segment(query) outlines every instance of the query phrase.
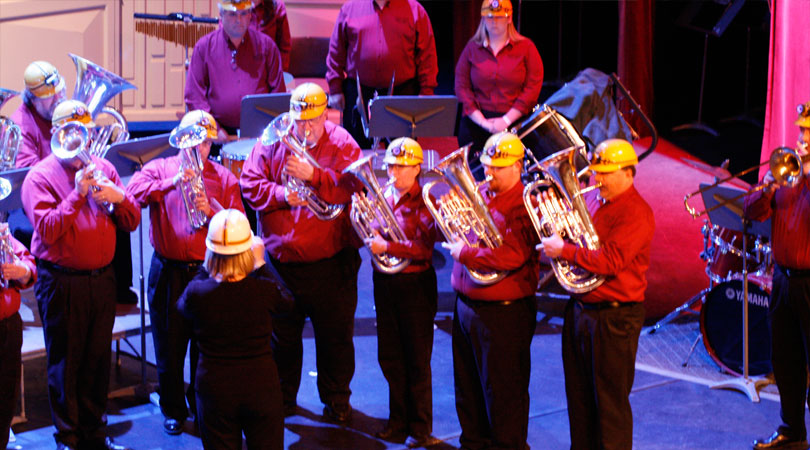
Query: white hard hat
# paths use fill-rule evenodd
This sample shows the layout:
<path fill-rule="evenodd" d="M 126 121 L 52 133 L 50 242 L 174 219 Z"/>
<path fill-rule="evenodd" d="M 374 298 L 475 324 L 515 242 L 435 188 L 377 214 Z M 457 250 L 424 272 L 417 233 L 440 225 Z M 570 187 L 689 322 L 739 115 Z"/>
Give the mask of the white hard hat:
<path fill-rule="evenodd" d="M 241 211 L 233 209 L 227 209 L 218 212 L 214 215 L 209 224 L 208 233 L 206 239 L 206 247 L 215 253 L 222 255 L 235 255 L 246 251 L 251 248 L 253 235 L 247 218 Z"/>

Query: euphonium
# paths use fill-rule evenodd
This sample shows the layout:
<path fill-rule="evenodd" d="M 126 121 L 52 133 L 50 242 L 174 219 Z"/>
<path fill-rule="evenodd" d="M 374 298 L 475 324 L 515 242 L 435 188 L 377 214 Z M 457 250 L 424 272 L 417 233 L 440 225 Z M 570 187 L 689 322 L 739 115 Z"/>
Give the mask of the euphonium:
<path fill-rule="evenodd" d="M 384 197 L 384 190 L 378 183 L 371 161 L 374 154 L 354 162 L 342 172 L 351 173 L 361 180 L 368 190 L 368 196 L 361 192 L 353 194 L 349 217 L 356 232 L 363 239 L 375 237 L 373 223 L 377 225 L 380 233 L 396 242 L 403 241 L 407 239 L 395 217 L 393 211 Z M 400 272 L 410 263 L 409 259 L 399 258 L 385 253 L 377 255 L 372 253 L 372 260 L 376 268 L 381 272 L 387 274 L 394 274 Z"/>
<path fill-rule="evenodd" d="M 94 165 L 90 155 L 87 150 L 89 139 L 89 131 L 83 124 L 76 122 L 67 122 L 55 130 L 50 141 L 52 152 L 56 158 L 62 161 L 71 161 L 76 160 L 80 161 L 83 167 Z M 97 169 L 93 171 L 93 176 L 97 182 L 108 179 L 106 175 L 100 170 Z M 103 205 L 105 210 L 109 213 L 113 213 L 114 205 L 108 202 L 104 202 Z M 95 192 L 101 189 L 97 186 L 91 186 Z"/>
<path fill-rule="evenodd" d="M 197 125 L 174 129 L 169 138 L 169 144 L 179 150 L 180 170 L 183 174 L 189 168 L 194 174 L 191 179 L 181 182 L 179 187 L 189 222 L 193 229 L 199 229 L 205 226 L 208 220 L 207 214 L 195 207 L 195 200 L 197 196 L 207 196 L 202 174 L 204 165 L 198 147 L 207 138 L 207 132 L 204 127 Z"/>
<path fill-rule="evenodd" d="M 423 188 L 423 200 L 447 240 L 452 241 L 462 240 L 467 246 L 478 247 L 482 244 L 490 248 L 498 248 L 502 243 L 502 237 L 489 213 L 486 203 L 478 190 L 478 185 L 472 175 L 467 162 L 467 154 L 470 144 L 457 150 L 440 161 L 431 170 L 440 174 L 443 179 L 428 182 Z M 495 272 L 485 273 L 466 268 L 468 272 L 475 282 L 484 285 L 494 284 L 505 277 L 506 272 Z M 448 193 L 438 201 L 438 206 L 434 205 L 430 191 L 441 180 L 451 188 Z"/>
<path fill-rule="evenodd" d="M 14 252 L 10 238 L 9 223 L 0 223 L 0 264 L 11 263 L 18 261 L 19 259 Z M 7 289 L 9 285 L 9 280 L 6 279 L 4 275 L 0 274 L 0 286 Z"/>
<path fill-rule="evenodd" d="M 21 140 L 21 129 L 9 118 L 0 115 L 0 172 L 10 170 L 15 168 L 16 158 Z M 2 109 L 3 104 L 15 96 L 20 94 L 15 91 L 0 88 L 0 109 Z"/>
<path fill-rule="evenodd" d="M 320 164 L 307 152 L 305 145 L 300 142 L 292 132 L 293 121 L 288 113 L 283 113 L 271 121 L 263 132 L 261 139 L 262 145 L 270 145 L 281 140 L 297 157 L 304 159 L 315 168 L 321 168 Z M 344 208 L 343 204 L 334 205 L 327 203 L 318 197 L 316 192 L 303 180 L 283 174 L 282 182 L 288 190 L 296 193 L 299 197 L 307 202 L 307 206 L 314 215 L 322 220 L 332 220 L 339 216 Z"/>
<path fill-rule="evenodd" d="M 557 152 L 539 162 L 538 166 L 545 179 L 537 180 L 525 186 L 523 195 L 524 203 L 536 231 L 541 238 L 552 236 L 555 232 L 563 238 L 581 247 L 596 251 L 600 246 L 599 239 L 582 195 L 586 191 L 599 188 L 595 185 L 581 191 L 574 162 L 574 158 L 581 147 L 577 147 Z M 568 262 L 561 258 L 553 258 L 552 268 L 557 279 L 563 288 L 572 293 L 578 294 L 591 291 L 604 282 L 604 276 L 591 273 L 574 264 Z M 537 200 L 536 207 L 533 199 Z"/>

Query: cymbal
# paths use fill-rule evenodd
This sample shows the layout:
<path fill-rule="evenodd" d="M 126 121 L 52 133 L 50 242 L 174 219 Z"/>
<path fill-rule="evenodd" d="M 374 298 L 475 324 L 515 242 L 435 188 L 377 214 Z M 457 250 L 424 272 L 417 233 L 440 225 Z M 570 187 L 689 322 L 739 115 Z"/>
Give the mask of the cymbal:
<path fill-rule="evenodd" d="M 688 165 L 699 170 L 716 177 L 720 179 L 724 179 L 730 177 L 731 173 L 724 167 L 720 166 L 714 166 L 705 163 L 701 161 L 684 158 L 682 156 L 681 160 Z"/>
<path fill-rule="evenodd" d="M 719 193 L 712 194 L 714 199 L 722 204 L 730 211 L 739 217 L 743 217 L 743 198 L 739 198 L 735 199 L 732 197 L 727 197 Z"/>

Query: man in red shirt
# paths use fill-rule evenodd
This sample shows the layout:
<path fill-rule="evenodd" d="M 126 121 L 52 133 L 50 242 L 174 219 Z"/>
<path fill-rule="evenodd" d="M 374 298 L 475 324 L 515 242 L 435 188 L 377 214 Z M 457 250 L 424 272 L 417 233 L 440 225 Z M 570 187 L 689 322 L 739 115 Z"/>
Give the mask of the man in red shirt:
<path fill-rule="evenodd" d="M 438 70 L 434 35 L 428 14 L 417 0 L 352 0 L 342 6 L 331 37 L 327 63 L 326 79 L 329 86 L 329 106 L 343 111 L 343 124 L 362 148 L 369 148 L 372 142 L 364 136 L 359 113 L 356 109 L 357 89 L 356 78 L 359 74 L 365 109 L 375 90 L 385 96 L 394 75 L 394 95 L 432 95 L 437 83 Z"/>
<path fill-rule="evenodd" d="M 256 0 L 251 21 L 251 25 L 258 29 L 273 39 L 277 46 L 281 55 L 282 67 L 285 72 L 289 71 L 291 43 L 291 37 L 286 8 L 283 0 Z"/>
<path fill-rule="evenodd" d="M 148 281 L 148 299 L 160 389 L 160 406 L 165 417 L 163 430 L 170 435 L 180 434 L 188 412 L 184 395 L 184 361 L 191 334 L 176 306 L 182 292 L 197 273 L 205 255 L 205 239 L 208 227 L 194 228 L 188 220 L 187 207 L 200 211 L 209 218 L 222 209 L 243 209 L 238 181 L 231 172 L 219 164 L 208 159 L 212 140 L 217 138 L 217 125 L 212 115 L 198 109 L 185 114 L 176 130 L 196 125 L 206 129 L 206 139 L 196 148 L 203 163 L 201 175 L 206 195 L 196 195 L 191 206 L 184 203 L 181 185 L 192 181 L 195 176 L 193 169 L 183 163 L 181 154 L 172 157 L 153 160 L 133 176 L 126 190 L 138 203 L 141 208 L 150 207 L 150 240 L 154 248 Z M 192 344 L 191 372 L 193 380 L 196 366 L 195 344 Z M 194 405 L 193 381 L 188 392 L 189 404 Z"/>
<path fill-rule="evenodd" d="M 523 184 L 520 179 L 525 149 L 517 136 L 504 132 L 493 135 L 487 142 L 480 160 L 491 179 L 481 192 L 493 221 L 504 241 L 493 250 L 485 246 L 471 247 L 458 240 L 444 244 L 455 260 L 451 281 L 457 294 L 452 335 L 456 408 L 462 431 L 459 440 L 463 448 L 525 448 L 528 429 L 530 365 L 530 347 L 536 324 L 536 307 L 535 294 L 539 275 L 538 258 L 535 249 L 537 238 L 523 202 Z M 506 275 L 494 284 L 484 285 L 470 277 L 469 270 L 480 272 L 502 272 Z"/>
<path fill-rule="evenodd" d="M 361 260 L 358 251 L 352 244 L 352 233 L 347 211 L 330 220 L 319 217 L 307 207 L 307 201 L 284 181 L 284 175 L 300 179 L 324 202 L 331 205 L 344 205 L 350 202 L 352 194 L 363 187 L 357 178 L 341 171 L 361 156 L 361 150 L 345 129 L 326 121 L 327 96 L 320 87 L 312 83 L 304 83 L 293 90 L 289 114 L 292 122 L 287 138 L 296 140 L 311 156 L 318 166 L 293 154 L 283 139 L 267 139 L 269 128 L 254 148 L 244 165 L 240 181 L 243 194 L 249 205 L 259 213 L 262 235 L 270 261 L 294 295 L 296 310 L 274 321 L 273 340 L 274 354 L 279 370 L 286 416 L 294 413 L 301 376 L 303 352 L 302 333 L 306 317 L 310 318 L 315 331 L 318 375 L 317 384 L 326 418 L 341 423 L 346 422 L 351 418 L 350 384 L 354 371 L 353 325 L 357 299 L 357 274 Z"/>
<path fill-rule="evenodd" d="M 115 318 L 115 298 L 116 282 L 112 264 L 118 227 L 127 232 L 135 231 L 140 221 L 140 212 L 133 198 L 125 192 L 115 168 L 106 160 L 91 156 L 92 163 L 84 168 L 81 161 L 64 148 L 59 159 L 54 152 L 32 168 L 22 184 L 22 205 L 34 228 L 31 253 L 38 258 L 35 292 L 42 321 L 46 348 L 50 407 L 56 431 L 57 448 L 72 448 L 88 446 L 94 448 L 124 448 L 113 443 L 108 436 L 105 440 L 104 416 L 109 385 L 112 330 Z M 72 138 L 64 136 L 63 148 Z M 114 205 L 110 214 L 105 204 Z"/>
<path fill-rule="evenodd" d="M 211 113 L 221 127 L 229 134 L 235 134 L 240 122 L 241 99 L 247 95 L 286 91 L 283 76 L 281 58 L 278 48 L 271 38 L 251 26 L 253 3 L 249 0 L 219 0 L 219 12 L 221 20 L 221 27 L 203 37 L 195 44 L 188 72 L 185 90 L 185 102 L 189 111 L 198 109 Z"/>
<path fill-rule="evenodd" d="M 779 391 L 782 423 L 770 437 L 755 440 L 753 446 L 754 450 L 777 449 L 808 449 L 805 421 L 805 405 L 808 401 L 807 378 L 808 357 L 807 346 L 810 341 L 810 262 L 810 184 L 807 177 L 810 173 L 810 163 L 805 162 L 801 181 L 795 186 L 781 186 L 774 184 L 747 197 L 745 203 L 745 213 L 750 219 L 762 221 L 771 218 L 771 241 L 775 266 L 769 312 L 771 334 L 771 359 L 776 383 Z M 806 157 L 810 143 L 810 102 L 798 106 L 799 115 L 795 123 L 800 129 L 797 151 L 800 156 Z M 773 175 L 769 170 L 762 183 L 774 183 Z"/>
<path fill-rule="evenodd" d="M 562 347 L 570 432 L 572 448 L 632 448 L 632 414 L 629 396 L 633 384 L 639 335 L 644 319 L 643 299 L 647 284 L 646 273 L 649 266 L 650 248 L 655 225 L 652 210 L 633 185 L 638 159 L 631 143 L 620 139 L 610 139 L 599 144 L 594 151 L 594 162 L 589 166 L 601 188 L 586 193 L 586 203 L 601 244 L 599 250 L 589 250 L 564 241 L 557 234 L 543 239 L 540 247 L 548 258 L 561 258 L 593 273 L 605 275 L 606 281 L 594 290 L 571 299 L 566 306 L 562 338 Z"/>

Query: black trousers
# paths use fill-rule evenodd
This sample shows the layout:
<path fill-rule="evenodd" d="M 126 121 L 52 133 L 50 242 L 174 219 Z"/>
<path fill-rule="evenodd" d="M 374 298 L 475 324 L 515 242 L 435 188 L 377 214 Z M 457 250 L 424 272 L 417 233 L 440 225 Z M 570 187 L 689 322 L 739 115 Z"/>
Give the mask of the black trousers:
<path fill-rule="evenodd" d="M 378 344 L 378 360 L 389 387 L 389 411 L 388 426 L 400 430 L 408 430 L 409 434 L 417 436 L 429 435 L 432 431 L 432 390 L 431 359 L 434 333 L 433 322 L 437 309 L 437 283 L 435 271 L 432 267 L 422 272 L 389 275 L 374 271 L 373 275 Z"/>
<path fill-rule="evenodd" d="M 351 393 L 350 384 L 355 368 L 353 337 L 354 316 L 357 305 L 357 275 L 361 261 L 357 249 L 347 248 L 330 258 L 310 263 L 282 263 L 272 258 L 268 258 L 295 297 L 295 307 L 293 311 L 279 316 L 274 320 L 272 343 L 275 358 L 279 373 L 284 404 L 294 406 L 300 384 L 303 358 L 302 335 L 306 317 L 310 318 L 315 335 L 317 382 L 320 399 L 323 403 L 338 406 L 348 405 Z"/>
<path fill-rule="evenodd" d="M 372 144 L 372 139 L 365 137 L 359 112 L 356 107 L 357 95 L 358 95 L 356 79 L 346 79 L 343 83 L 343 91 L 345 102 L 343 113 L 343 127 L 349 132 L 359 145 L 361 149 L 370 149 Z M 419 84 L 417 79 L 413 78 L 394 87 L 393 91 L 393 95 L 418 95 L 420 90 Z M 374 88 L 361 85 L 363 99 L 365 104 L 364 107 L 368 110 L 368 103 L 373 97 L 375 92 L 382 96 L 387 94 L 388 88 Z"/>
<path fill-rule="evenodd" d="M 35 293 L 43 326 L 47 357 L 48 387 L 52 417 L 57 430 L 55 437 L 57 441 L 74 447 L 84 441 L 96 442 L 104 438 L 104 418 L 110 377 L 111 335 L 115 317 L 115 277 L 111 265 L 85 275 L 66 273 L 44 264 L 41 260 L 38 266 L 38 278 L 35 284 Z"/>
<path fill-rule="evenodd" d="M 132 286 L 133 274 L 132 260 L 131 241 L 131 233 L 117 228 L 116 233 L 116 244 L 114 256 L 112 264 L 114 269 L 117 283 L 116 287 L 118 298 L 122 297 L 123 293 L 127 293 Z"/>
<path fill-rule="evenodd" d="M 193 412 L 195 404 L 194 383 L 198 353 L 197 344 L 193 341 L 191 331 L 177 307 L 177 302 L 186 287 L 196 274 L 199 268 L 199 264 L 185 264 L 165 259 L 153 252 L 148 281 L 148 294 L 152 335 L 154 344 L 160 392 L 160 405 L 164 416 L 184 422 L 189 413 L 186 403 L 187 397 Z M 191 341 L 190 362 L 190 371 L 191 381 L 186 393 L 184 382 L 184 367 L 186 351 Z"/>
<path fill-rule="evenodd" d="M 7 318 L 0 320 L 0 449 L 5 449 L 8 443 L 9 431 L 16 407 L 17 393 L 17 388 L 20 384 L 21 368 L 22 322 L 20 314 L 16 312 Z"/>
<path fill-rule="evenodd" d="M 536 324 L 536 303 L 533 296 L 518 300 L 506 305 L 471 301 L 459 295 L 455 307 L 452 335 L 456 410 L 462 431 L 459 440 L 462 448 L 473 450 L 482 449 L 525 449 L 528 430 L 529 400 L 529 387 L 531 364 L 530 347 Z"/>
<path fill-rule="evenodd" d="M 201 439 L 206 450 L 242 450 L 242 433 L 244 432 L 248 449 L 279 450 L 283 448 L 284 419 L 278 374 L 272 356 L 268 356 L 241 360 L 213 360 L 202 357 L 197 368 L 196 387 L 200 431 Z"/>
<path fill-rule="evenodd" d="M 807 435 L 805 421 L 805 403 L 810 404 L 807 387 L 808 365 L 808 349 L 810 349 L 810 276 L 796 276 L 788 277 L 784 270 L 777 265 L 773 278 L 773 289 L 769 306 L 769 315 L 772 338 L 771 342 L 772 348 L 771 358 L 776 383 L 779 391 L 782 423 L 779 428 L 780 432 L 790 437 L 805 439 Z"/>
<path fill-rule="evenodd" d="M 640 332 L 644 319 L 644 307 L 640 302 L 616 308 L 586 309 L 576 300 L 570 300 L 566 306 L 562 337 L 562 350 L 571 442 L 571 449 L 632 449 L 633 418 L 629 397 L 634 379 L 636 354 Z"/>

